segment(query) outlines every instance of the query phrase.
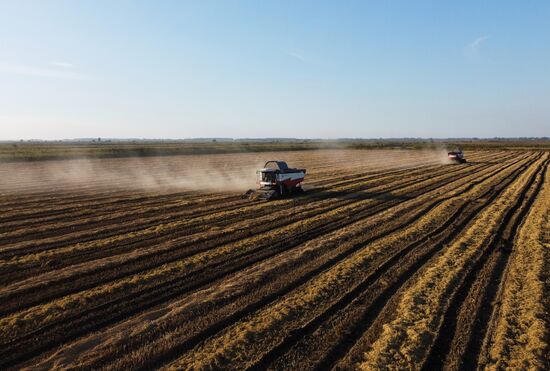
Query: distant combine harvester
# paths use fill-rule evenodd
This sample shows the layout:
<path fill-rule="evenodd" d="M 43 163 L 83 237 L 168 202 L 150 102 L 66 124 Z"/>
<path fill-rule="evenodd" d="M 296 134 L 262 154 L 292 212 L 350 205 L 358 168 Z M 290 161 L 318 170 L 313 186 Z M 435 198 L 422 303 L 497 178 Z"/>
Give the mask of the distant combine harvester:
<path fill-rule="evenodd" d="M 465 163 L 467 162 L 461 149 L 457 149 L 454 151 L 448 152 L 448 158 L 452 161 L 456 163 Z"/>

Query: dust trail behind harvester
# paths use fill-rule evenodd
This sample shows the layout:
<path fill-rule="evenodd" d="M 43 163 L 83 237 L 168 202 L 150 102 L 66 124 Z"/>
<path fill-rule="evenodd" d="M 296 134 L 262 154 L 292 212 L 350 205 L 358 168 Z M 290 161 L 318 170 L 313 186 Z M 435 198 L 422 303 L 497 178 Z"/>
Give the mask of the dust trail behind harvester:
<path fill-rule="evenodd" d="M 452 163 L 448 158 L 446 148 L 437 146 L 433 148 L 416 150 L 398 149 L 380 149 L 358 150 L 343 150 L 337 151 L 325 150 L 315 151 L 315 155 L 323 159 L 329 163 L 340 163 L 345 164 L 350 158 L 350 152 L 353 153 L 352 158 L 357 161 L 368 170 L 396 168 L 412 168 L 420 166 L 433 165 L 439 164 L 444 165 Z"/>
<path fill-rule="evenodd" d="M 439 164 L 444 165 L 452 164 L 452 162 L 447 155 L 448 151 L 446 148 L 442 147 L 435 148 L 437 149 L 422 150 L 422 152 L 426 152 L 426 155 L 430 157 L 433 156 L 433 157 Z"/>
<path fill-rule="evenodd" d="M 51 161 L 8 163 L 0 164 L 0 193 L 14 193 L 39 192 L 55 190 L 119 190 L 172 191 L 180 190 L 217 192 L 222 191 L 239 191 L 252 187 L 255 182 L 255 173 L 258 163 L 249 160 L 237 162 L 233 155 L 226 155 L 224 159 L 219 156 L 169 156 L 165 157 L 98 159 L 82 159 Z"/>
<path fill-rule="evenodd" d="M 269 152 L 204 155 L 117 158 L 111 159 L 82 159 L 50 161 L 0 163 L 0 193 L 4 194 L 61 191 L 85 191 L 136 190 L 160 192 L 183 191 L 228 192 L 242 192 L 255 187 L 255 172 L 268 160 L 285 160 L 292 166 L 308 168 L 308 175 L 306 182 L 314 180 L 319 172 L 327 171 L 327 167 L 346 169 L 351 167 L 364 172 L 380 169 L 412 167 L 447 163 L 446 150 L 423 150 L 419 151 L 399 150 L 329 150 L 321 149 L 313 151 Z"/>

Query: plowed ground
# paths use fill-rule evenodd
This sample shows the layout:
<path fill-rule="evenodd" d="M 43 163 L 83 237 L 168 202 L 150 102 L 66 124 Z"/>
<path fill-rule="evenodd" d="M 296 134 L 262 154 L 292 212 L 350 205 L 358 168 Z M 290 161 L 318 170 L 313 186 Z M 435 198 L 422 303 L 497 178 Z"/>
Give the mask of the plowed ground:
<path fill-rule="evenodd" d="M 292 369 L 410 368 L 417 369 L 496 367 L 548 368 L 548 265 L 550 242 L 550 180 L 548 152 L 483 151 L 467 153 L 468 164 L 446 164 L 438 151 L 317 151 L 166 157 L 161 158 L 61 161 L 0 164 L 0 369 L 38 368 L 127 369 L 175 368 Z M 254 169 L 273 157 L 287 160 L 290 165 L 307 168 L 306 193 L 298 197 L 267 202 L 253 202 L 240 198 L 240 192 L 254 186 Z"/>

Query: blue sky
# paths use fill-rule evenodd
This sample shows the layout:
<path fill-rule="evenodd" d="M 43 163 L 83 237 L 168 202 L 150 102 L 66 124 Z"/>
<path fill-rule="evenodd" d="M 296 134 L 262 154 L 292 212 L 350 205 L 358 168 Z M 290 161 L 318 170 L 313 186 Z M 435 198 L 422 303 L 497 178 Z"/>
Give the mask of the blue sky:
<path fill-rule="evenodd" d="M 550 136 L 550 2 L 546 1 L 200 1 L 49 1 L 1 0 L 0 5 L 0 139 L 103 137 L 175 138 L 204 137 L 295 137 L 318 138 L 358 137 L 445 137 Z"/>

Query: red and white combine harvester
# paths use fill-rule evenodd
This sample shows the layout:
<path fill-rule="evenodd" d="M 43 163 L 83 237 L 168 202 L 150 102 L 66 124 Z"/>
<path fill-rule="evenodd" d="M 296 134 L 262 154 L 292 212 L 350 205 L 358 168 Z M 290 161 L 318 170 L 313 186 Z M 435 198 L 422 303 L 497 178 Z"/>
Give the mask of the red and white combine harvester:
<path fill-rule="evenodd" d="M 448 158 L 452 161 L 458 163 L 466 163 L 466 160 L 463 153 L 461 149 L 456 149 L 455 151 L 449 152 L 448 153 Z"/>
<path fill-rule="evenodd" d="M 305 177 L 306 169 L 291 168 L 283 161 L 267 161 L 262 169 L 257 170 L 257 183 L 259 187 L 255 190 L 251 189 L 246 192 L 244 196 L 252 200 L 260 199 L 267 200 L 271 200 L 280 197 L 304 192 L 301 185 Z"/>

